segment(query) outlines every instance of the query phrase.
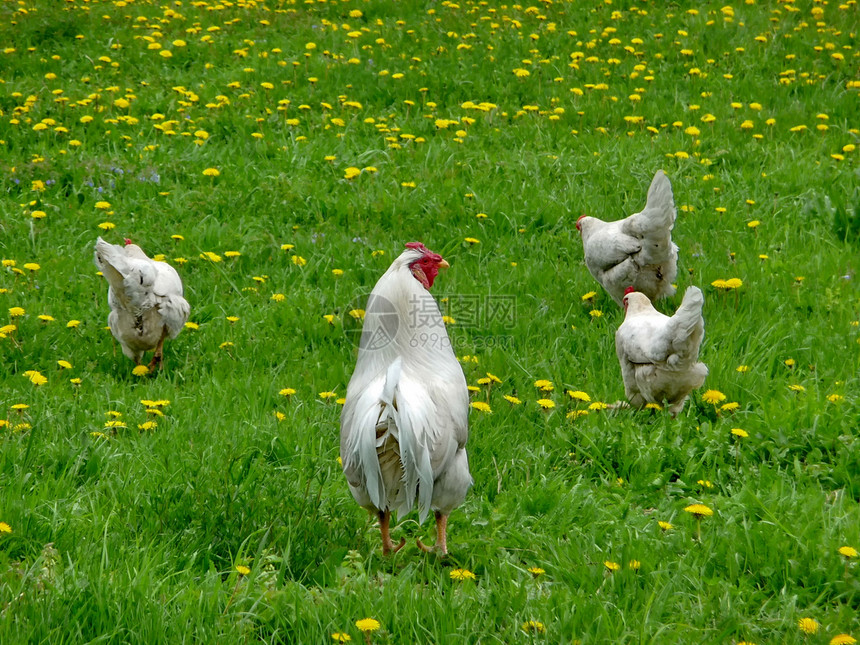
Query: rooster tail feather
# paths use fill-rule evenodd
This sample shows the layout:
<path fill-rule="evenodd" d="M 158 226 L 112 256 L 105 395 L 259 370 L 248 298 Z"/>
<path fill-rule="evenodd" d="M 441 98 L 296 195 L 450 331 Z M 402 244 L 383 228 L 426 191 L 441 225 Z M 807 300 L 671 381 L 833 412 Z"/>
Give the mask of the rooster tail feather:
<path fill-rule="evenodd" d="M 395 428 L 400 449 L 400 458 L 403 469 L 403 495 L 399 496 L 396 510 L 398 515 L 409 512 L 412 508 L 417 497 L 420 522 L 424 521 L 430 509 L 433 489 L 433 473 L 429 450 L 425 444 L 427 421 L 420 412 L 423 406 L 398 405 L 398 395 L 402 395 L 402 400 L 416 401 L 415 393 L 403 394 L 404 382 L 401 378 L 402 360 L 399 356 L 388 369 L 381 399 L 384 405 L 384 413 L 389 414 Z"/>
<path fill-rule="evenodd" d="M 410 440 L 413 436 L 408 417 L 400 412 L 398 400 L 398 396 L 402 370 L 402 357 L 397 357 L 387 369 L 383 390 L 380 396 L 382 407 L 380 418 L 377 428 L 382 427 L 383 423 L 396 438 L 400 448 L 400 458 L 403 469 L 404 486 L 394 503 L 396 513 L 400 516 L 411 511 L 417 485 L 414 474 L 414 468 L 410 467 L 413 457 L 413 452 Z"/>
<path fill-rule="evenodd" d="M 387 508 L 386 493 L 376 449 L 376 434 L 375 411 L 371 410 L 363 419 L 356 418 L 356 427 L 361 429 L 360 433 L 348 456 L 344 461 L 344 472 L 357 471 L 363 474 L 365 487 L 370 500 L 376 508 L 382 509 Z"/>

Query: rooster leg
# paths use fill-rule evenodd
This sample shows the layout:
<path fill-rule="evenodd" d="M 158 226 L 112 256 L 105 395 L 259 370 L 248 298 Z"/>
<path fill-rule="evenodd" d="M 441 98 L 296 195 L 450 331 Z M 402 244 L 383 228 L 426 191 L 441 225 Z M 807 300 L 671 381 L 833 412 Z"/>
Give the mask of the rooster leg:
<path fill-rule="evenodd" d="M 418 538 L 416 541 L 418 547 L 426 552 L 431 552 L 437 549 L 444 556 L 448 555 L 447 544 L 447 524 L 448 516 L 438 511 L 435 512 L 437 535 L 437 539 L 434 547 L 429 547 L 425 545 Z"/>
<path fill-rule="evenodd" d="M 149 365 L 149 369 L 153 370 L 157 365 L 160 369 L 163 365 L 163 344 L 167 334 L 167 330 L 166 326 L 163 330 L 161 337 L 157 344 L 153 357 Z"/>
<path fill-rule="evenodd" d="M 405 538 L 402 538 L 400 543 L 395 547 L 390 536 L 390 528 L 389 530 L 391 512 L 388 510 L 378 512 L 383 546 L 383 555 L 387 556 L 400 550 L 405 544 Z"/>

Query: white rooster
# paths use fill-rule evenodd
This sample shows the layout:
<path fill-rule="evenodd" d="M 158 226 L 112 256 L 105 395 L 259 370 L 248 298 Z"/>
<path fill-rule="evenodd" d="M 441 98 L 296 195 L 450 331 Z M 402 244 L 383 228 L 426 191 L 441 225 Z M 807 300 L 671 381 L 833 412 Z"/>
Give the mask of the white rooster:
<path fill-rule="evenodd" d="M 109 283 L 108 300 L 111 311 L 108 317 L 108 323 L 113 336 L 120 344 L 125 355 L 140 365 L 144 352 L 155 349 L 155 353 L 149 365 L 150 369 L 162 363 L 164 341 L 167 337 L 175 338 L 183 328 L 190 312 L 190 306 L 183 296 L 183 284 L 176 270 L 167 263 L 152 260 L 136 245 L 126 238 L 124 247 L 108 243 L 99 237 L 95 246 L 95 263 Z"/>
<path fill-rule="evenodd" d="M 680 306 L 671 318 L 655 310 L 646 294 L 631 290 L 623 296 L 623 303 L 626 313 L 624 321 L 616 332 L 616 351 L 620 364 L 627 398 L 632 406 L 642 409 L 648 403 L 667 403 L 670 414 L 674 417 L 681 411 L 690 392 L 703 384 L 708 372 L 706 365 L 698 360 L 700 346 L 704 336 L 703 295 L 699 288 L 691 286 L 686 291 Z"/>
<path fill-rule="evenodd" d="M 669 180 L 663 171 L 659 170 L 654 176 L 648 192 L 646 207 L 640 212 L 618 221 L 608 222 L 584 215 L 577 220 L 576 226 L 582 237 L 586 265 L 592 275 L 620 306 L 625 287 L 632 286 L 653 300 L 674 295 L 676 289 L 671 284 L 676 279 L 678 248 L 670 239 L 676 216 L 672 188 Z"/>
<path fill-rule="evenodd" d="M 350 381 L 341 416 L 340 453 L 349 488 L 357 503 L 379 517 L 383 550 L 386 555 L 402 548 L 405 538 L 395 547 L 390 536 L 390 518 L 392 510 L 401 515 L 417 506 L 421 523 L 432 508 L 435 514 L 437 533 L 436 547 L 443 555 L 447 553 L 447 519 L 452 510 L 461 505 L 472 482 L 465 445 L 468 437 L 468 391 L 463 371 L 455 356 L 436 301 L 428 291 L 441 267 L 450 266 L 443 258 L 420 243 L 411 243 L 377 282 L 368 299 L 356 366 Z M 419 548 L 430 550 L 418 540 Z"/>

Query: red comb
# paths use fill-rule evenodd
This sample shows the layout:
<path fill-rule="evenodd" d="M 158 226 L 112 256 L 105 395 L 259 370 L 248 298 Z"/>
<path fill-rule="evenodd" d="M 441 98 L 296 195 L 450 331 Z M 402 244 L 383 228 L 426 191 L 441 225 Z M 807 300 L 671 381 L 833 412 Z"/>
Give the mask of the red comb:
<path fill-rule="evenodd" d="M 421 242 L 411 242 L 404 245 L 409 249 L 417 250 L 421 251 L 424 255 L 437 262 L 441 262 L 443 260 L 442 256 L 431 251 Z"/>
<path fill-rule="evenodd" d="M 129 245 L 133 244 L 132 240 L 128 238 L 124 238 L 124 241 L 125 245 Z"/>
<path fill-rule="evenodd" d="M 582 219 L 588 216 L 585 214 L 581 214 L 577 220 L 578 223 L 581 219 Z"/>
<path fill-rule="evenodd" d="M 625 295 L 626 295 L 630 293 L 637 291 L 636 290 L 633 286 L 629 286 L 625 289 L 624 294 Z"/>

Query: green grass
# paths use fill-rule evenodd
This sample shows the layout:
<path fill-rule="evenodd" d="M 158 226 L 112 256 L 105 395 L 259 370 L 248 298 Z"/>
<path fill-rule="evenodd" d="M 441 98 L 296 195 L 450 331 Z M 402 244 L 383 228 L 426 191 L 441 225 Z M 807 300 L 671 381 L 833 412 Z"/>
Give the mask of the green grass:
<path fill-rule="evenodd" d="M 838 633 L 860 637 L 858 565 L 837 553 L 840 546 L 860 547 L 858 195 L 857 3 L 737 4 L 733 17 L 716 5 L 451 2 L 22 2 L 0 3 L 0 258 L 0 315 L 23 307 L 0 343 L 0 518 L 12 531 L 0 534 L 0 643 L 325 643 L 338 631 L 364 641 L 354 621 L 372 616 L 382 624 L 371 642 L 826 643 Z M 490 371 L 504 382 L 475 396 L 490 403 L 492 414 L 472 410 L 469 452 L 475 487 L 451 519 L 449 560 L 421 554 L 412 542 L 392 559 L 382 558 L 377 528 L 353 502 L 338 465 L 338 403 L 354 366 L 356 322 L 349 316 L 407 241 L 420 239 L 452 263 L 432 289 L 456 320 L 448 329 L 471 384 Z M 656 169 L 667 170 L 680 211 L 673 236 L 680 248 L 679 294 L 691 283 L 705 290 L 707 389 L 721 391 L 738 409 L 725 411 L 694 394 L 681 416 L 606 410 L 570 419 L 572 389 L 608 404 L 624 397 L 613 337 L 623 314 L 588 275 L 574 222 L 582 212 L 613 220 L 639 210 Z M 98 234 L 115 243 L 128 236 L 178 267 L 197 325 L 166 345 L 164 372 L 139 379 L 106 330 L 106 288 L 90 259 Z M 465 325 L 455 304 L 462 295 L 514 297 L 517 315 Z M 696 521 L 682 509 L 697 501 L 714 509 L 695 541 Z M 393 536 L 431 537 L 411 516 L 402 519 Z M 140 400 L 169 400 L 160 417 L 149 415 Z M 804 616 L 820 622 L 817 634 L 805 636 L 796 624 Z M 723 292 L 710 284 L 733 277 L 743 287 Z M 454 567 L 472 571 L 476 580 L 452 581 Z M 23 374 L 30 369 L 48 378 L 38 387 Z M 544 413 L 535 401 L 547 396 L 557 407 Z M 554 392 L 538 392 L 537 379 L 552 380 Z M 546 631 L 526 633 L 525 621 L 539 621 Z M 111 410 L 126 427 L 106 428 Z M 681 296 L 657 306 L 673 311 Z"/>

